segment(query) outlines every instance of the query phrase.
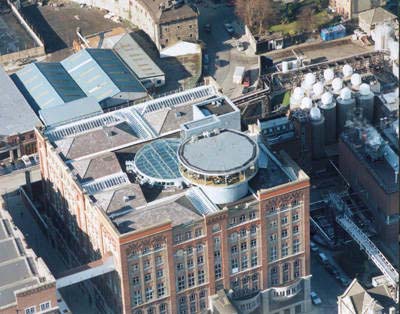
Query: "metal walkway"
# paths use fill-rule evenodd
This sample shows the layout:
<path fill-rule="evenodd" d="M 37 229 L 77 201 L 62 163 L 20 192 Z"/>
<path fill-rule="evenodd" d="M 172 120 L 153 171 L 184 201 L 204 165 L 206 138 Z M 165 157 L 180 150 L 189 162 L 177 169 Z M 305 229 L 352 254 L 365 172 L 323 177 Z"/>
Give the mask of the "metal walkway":
<path fill-rule="evenodd" d="M 399 275 L 395 268 L 391 264 L 375 245 L 367 236 L 362 230 L 358 228 L 348 216 L 344 214 L 336 217 L 336 220 L 343 229 L 354 239 L 367 254 L 375 264 L 382 272 L 385 276 L 393 285 L 393 286 L 397 286 L 399 279 Z"/>

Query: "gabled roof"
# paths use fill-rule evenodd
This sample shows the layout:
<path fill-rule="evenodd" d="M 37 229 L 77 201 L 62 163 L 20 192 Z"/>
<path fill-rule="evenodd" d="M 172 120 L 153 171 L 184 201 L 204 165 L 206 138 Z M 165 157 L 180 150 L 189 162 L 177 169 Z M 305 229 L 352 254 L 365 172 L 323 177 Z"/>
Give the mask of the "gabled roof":
<path fill-rule="evenodd" d="M 377 7 L 370 10 L 369 10 L 359 13 L 359 20 L 363 20 L 363 22 L 372 25 L 385 22 L 385 21 L 389 21 L 393 20 L 397 18 L 396 15 L 395 15 L 381 7 Z"/>
<path fill-rule="evenodd" d="M 19 133 L 24 133 L 28 131 L 33 130 L 36 125 L 40 125 L 41 123 L 28 103 L 11 79 L 6 73 L 0 65 L 0 136 L 6 136 L 15 135 Z"/>

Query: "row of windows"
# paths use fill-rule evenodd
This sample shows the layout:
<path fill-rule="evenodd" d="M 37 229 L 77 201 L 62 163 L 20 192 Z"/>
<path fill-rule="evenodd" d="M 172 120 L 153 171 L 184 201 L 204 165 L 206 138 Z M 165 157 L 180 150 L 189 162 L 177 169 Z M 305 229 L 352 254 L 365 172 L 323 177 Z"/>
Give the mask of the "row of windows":
<path fill-rule="evenodd" d="M 256 211 L 251 211 L 253 212 L 248 213 L 248 215 L 243 214 L 239 216 L 232 217 L 230 220 L 230 226 L 232 226 L 246 222 L 246 220 L 252 220 L 256 218 Z"/>
<path fill-rule="evenodd" d="M 176 235 L 175 236 L 175 243 L 178 243 L 189 240 L 193 238 L 192 231 L 189 230 L 184 233 L 180 233 Z M 194 231 L 194 237 L 197 238 L 203 235 L 203 232 L 202 228 L 196 228 Z"/>
<path fill-rule="evenodd" d="M 185 275 L 182 275 L 178 276 L 177 281 L 177 290 L 180 291 L 186 289 L 187 286 L 189 288 L 195 286 L 195 274 L 194 272 L 190 272 L 187 276 L 187 282 Z M 197 284 L 200 285 L 204 283 L 205 283 L 205 271 L 201 269 L 197 271 Z"/>
<path fill-rule="evenodd" d="M 275 213 L 279 210 L 284 210 L 288 208 L 289 206 L 289 204 L 286 204 L 282 205 L 278 208 L 274 207 L 276 206 L 272 206 L 268 208 L 267 209 L 267 215 L 270 215 Z M 299 200 L 295 200 L 290 203 L 291 208 L 292 207 L 295 207 L 299 205 L 300 204 Z"/>
<path fill-rule="evenodd" d="M 189 258 L 186 263 L 187 264 L 187 268 L 189 268 L 189 269 L 194 267 L 194 263 L 193 258 Z M 203 265 L 204 263 L 204 257 L 201 255 L 197 257 L 197 265 Z M 182 263 L 177 263 L 176 266 L 177 271 L 183 270 L 184 268 L 184 264 Z"/>
<path fill-rule="evenodd" d="M 40 304 L 39 306 L 40 312 L 48 310 L 51 308 L 51 301 L 47 301 L 45 302 Z M 36 310 L 36 306 L 32 306 L 28 308 L 25 308 L 25 314 L 33 314 L 37 313 Z"/>
<path fill-rule="evenodd" d="M 289 245 L 287 241 L 284 241 L 281 246 L 281 258 L 287 257 L 289 254 Z M 269 259 L 271 261 L 273 261 L 277 259 L 278 258 L 277 251 L 278 253 L 277 246 L 273 245 L 274 246 L 270 246 Z M 293 241 L 292 250 L 292 254 L 296 254 L 300 252 L 300 240 L 298 239 L 294 239 Z"/>
<path fill-rule="evenodd" d="M 167 304 L 165 303 L 163 303 L 158 306 L 159 312 L 159 314 L 167 314 Z M 156 308 L 154 307 L 149 307 L 146 311 L 145 313 L 148 314 L 155 314 L 156 312 Z M 143 312 L 142 310 L 138 310 L 133 313 L 135 314 L 143 314 Z"/>

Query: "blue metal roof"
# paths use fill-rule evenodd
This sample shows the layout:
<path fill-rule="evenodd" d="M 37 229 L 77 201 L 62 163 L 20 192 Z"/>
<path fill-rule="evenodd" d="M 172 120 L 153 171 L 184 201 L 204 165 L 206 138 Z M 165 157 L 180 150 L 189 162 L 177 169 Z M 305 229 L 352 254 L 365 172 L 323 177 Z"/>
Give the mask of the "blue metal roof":
<path fill-rule="evenodd" d="M 119 59 L 112 50 L 106 49 L 84 49 L 60 62 L 76 82 L 85 92 L 89 96 L 94 96 L 99 102 L 105 99 L 113 96 L 121 92 L 141 92 L 146 93 L 146 91 L 139 81 Z"/>
<path fill-rule="evenodd" d="M 81 98 L 86 97 L 86 95 L 67 72 L 60 63 L 36 63 L 36 65 L 63 100 L 64 102 L 68 102 L 76 100 Z"/>
<path fill-rule="evenodd" d="M 19 71 L 14 74 L 19 79 L 19 83 L 23 85 L 25 92 L 29 94 L 39 108 L 40 109 L 56 106 L 64 103 L 63 99 L 58 94 L 42 73 L 35 64 L 29 64 Z"/>
<path fill-rule="evenodd" d="M 28 65 L 14 75 L 19 79 L 19 84 L 23 85 L 24 89 L 31 97 L 35 101 L 35 105 L 42 109 L 57 106 L 66 102 L 72 101 L 87 96 L 74 81 L 71 77 L 65 70 L 60 63 L 34 63 Z"/>

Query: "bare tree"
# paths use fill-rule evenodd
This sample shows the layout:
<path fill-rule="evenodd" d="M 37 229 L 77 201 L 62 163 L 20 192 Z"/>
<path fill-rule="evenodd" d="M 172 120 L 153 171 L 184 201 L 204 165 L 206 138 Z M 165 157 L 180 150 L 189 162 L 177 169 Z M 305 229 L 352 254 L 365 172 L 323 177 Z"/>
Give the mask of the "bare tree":
<path fill-rule="evenodd" d="M 309 32 L 313 31 L 316 27 L 316 23 L 314 13 L 314 11 L 309 5 L 301 10 L 297 18 L 298 27 L 300 31 Z"/>
<path fill-rule="evenodd" d="M 266 30 L 268 26 L 272 25 L 274 19 L 273 16 L 274 9 L 273 5 L 272 0 L 236 0 L 236 13 L 247 26 L 251 29 L 260 33 Z"/>

